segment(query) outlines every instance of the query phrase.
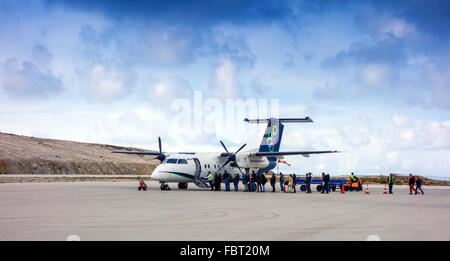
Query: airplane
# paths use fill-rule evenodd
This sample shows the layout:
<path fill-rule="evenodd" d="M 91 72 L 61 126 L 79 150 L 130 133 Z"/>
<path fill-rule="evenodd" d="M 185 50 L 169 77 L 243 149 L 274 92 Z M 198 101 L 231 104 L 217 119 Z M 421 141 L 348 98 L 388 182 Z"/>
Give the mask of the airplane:
<path fill-rule="evenodd" d="M 201 188 L 210 188 L 207 179 L 208 172 L 212 173 L 226 170 L 231 176 L 237 173 L 243 174 L 242 168 L 248 175 L 252 170 L 259 174 L 274 169 L 277 165 L 277 160 L 289 155 L 301 155 L 308 158 L 311 154 L 336 153 L 339 151 L 287 151 L 283 152 L 279 150 L 284 128 L 284 123 L 302 123 L 313 122 L 309 116 L 304 118 L 280 118 L 258 119 L 243 119 L 248 123 L 267 123 L 267 126 L 258 149 L 254 149 L 237 154 L 248 144 L 243 144 L 236 152 L 229 152 L 225 145 L 221 140 L 220 142 L 225 151 L 221 153 L 217 152 L 179 152 L 167 153 L 162 151 L 161 140 L 158 136 L 159 151 L 121 151 L 115 150 L 111 153 L 118 153 L 142 155 L 153 155 L 162 162 L 152 172 L 151 179 L 161 182 L 160 190 L 170 190 L 168 183 L 178 183 L 178 189 L 187 189 L 188 183 L 192 183 Z"/>

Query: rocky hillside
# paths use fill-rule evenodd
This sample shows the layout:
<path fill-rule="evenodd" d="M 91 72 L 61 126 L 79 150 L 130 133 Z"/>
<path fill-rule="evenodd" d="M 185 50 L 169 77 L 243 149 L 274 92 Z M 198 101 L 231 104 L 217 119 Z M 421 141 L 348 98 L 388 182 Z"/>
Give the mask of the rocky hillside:
<path fill-rule="evenodd" d="M 113 150 L 141 150 L 134 148 L 127 148 L 109 145 L 85 143 L 69 141 L 29 137 L 10 134 L 0 133 L 0 174 L 140 174 L 138 175 L 150 174 L 159 162 L 152 156 L 142 156 L 122 154 L 114 154 L 109 151 Z"/>

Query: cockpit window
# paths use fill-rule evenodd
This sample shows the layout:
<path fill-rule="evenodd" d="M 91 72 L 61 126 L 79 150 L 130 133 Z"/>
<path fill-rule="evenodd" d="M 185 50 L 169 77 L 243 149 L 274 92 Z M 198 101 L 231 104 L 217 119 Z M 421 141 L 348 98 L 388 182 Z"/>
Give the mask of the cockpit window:
<path fill-rule="evenodd" d="M 176 164 L 177 163 L 177 159 L 176 159 L 171 158 L 167 159 L 166 163 Z"/>
<path fill-rule="evenodd" d="M 186 159 L 178 159 L 177 165 L 178 164 L 188 164 Z"/>

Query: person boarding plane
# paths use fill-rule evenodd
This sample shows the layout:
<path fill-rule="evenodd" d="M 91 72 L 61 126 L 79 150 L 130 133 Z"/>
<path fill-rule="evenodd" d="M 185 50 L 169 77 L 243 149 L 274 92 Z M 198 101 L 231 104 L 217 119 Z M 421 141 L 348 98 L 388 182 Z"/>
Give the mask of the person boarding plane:
<path fill-rule="evenodd" d="M 187 189 L 188 183 L 192 183 L 201 188 L 211 188 L 208 184 L 208 172 L 218 172 L 224 169 L 233 176 L 239 172 L 243 174 L 242 168 L 248 175 L 252 170 L 262 174 L 275 168 L 277 164 L 277 160 L 289 155 L 301 155 L 308 158 L 311 154 L 334 153 L 339 151 L 291 151 L 283 152 L 279 150 L 284 128 L 284 123 L 301 123 L 314 122 L 308 117 L 304 118 L 294 118 L 244 119 L 245 122 L 252 123 L 267 123 L 267 127 L 265 131 L 259 148 L 243 152 L 238 154 L 247 144 L 243 144 L 236 152 L 229 152 L 225 145 L 221 140 L 220 142 L 225 151 L 221 153 L 215 152 L 181 152 L 167 153 L 162 151 L 160 136 L 158 137 L 159 151 L 119 151 L 115 150 L 111 153 L 118 153 L 144 155 L 153 155 L 162 162 L 156 167 L 152 173 L 151 178 L 161 183 L 161 190 L 166 190 L 170 187 L 165 183 L 178 183 L 179 189 Z"/>

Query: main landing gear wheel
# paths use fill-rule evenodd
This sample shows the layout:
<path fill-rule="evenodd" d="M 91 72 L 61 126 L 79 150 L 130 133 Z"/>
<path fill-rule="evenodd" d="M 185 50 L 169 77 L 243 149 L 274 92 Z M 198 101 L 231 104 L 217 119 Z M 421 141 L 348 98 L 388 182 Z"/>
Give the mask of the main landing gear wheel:
<path fill-rule="evenodd" d="M 322 185 L 319 184 L 319 186 L 318 184 L 316 188 L 318 192 L 321 192 L 322 190 Z"/>
<path fill-rule="evenodd" d="M 182 182 L 178 183 L 178 188 L 181 189 L 187 189 L 188 185 L 188 183 L 186 182 Z"/>
<path fill-rule="evenodd" d="M 170 190 L 169 186 L 167 184 L 163 183 L 162 183 L 160 187 L 161 190 Z"/>
<path fill-rule="evenodd" d="M 300 186 L 300 190 L 303 192 L 305 192 L 307 189 L 306 184 L 305 186 L 304 184 Z"/>

